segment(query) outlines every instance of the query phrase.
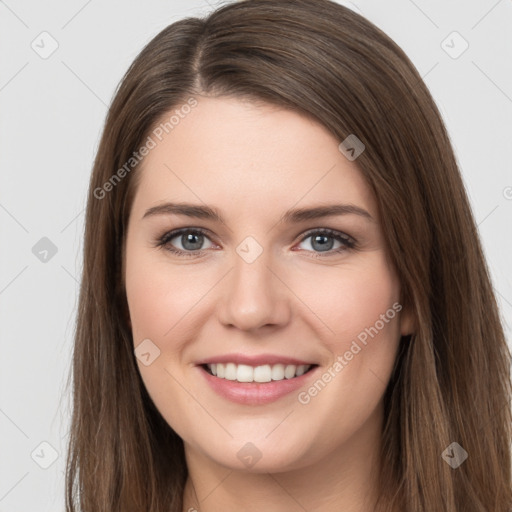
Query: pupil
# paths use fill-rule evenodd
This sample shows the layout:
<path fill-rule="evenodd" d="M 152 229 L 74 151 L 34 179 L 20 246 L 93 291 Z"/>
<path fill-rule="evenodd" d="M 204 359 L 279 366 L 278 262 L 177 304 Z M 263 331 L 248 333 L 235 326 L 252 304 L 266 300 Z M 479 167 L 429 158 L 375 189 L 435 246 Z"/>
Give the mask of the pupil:
<path fill-rule="evenodd" d="M 182 242 L 183 246 L 185 249 L 194 250 L 200 249 L 201 246 L 203 241 L 203 235 L 199 234 L 187 234 L 182 236 Z M 198 239 L 198 241 L 194 241 L 194 239 Z"/>
<path fill-rule="evenodd" d="M 324 251 L 332 249 L 333 242 L 331 237 L 330 237 L 326 235 L 318 235 L 313 237 L 313 241 L 312 244 L 313 248 L 318 249 L 321 251 Z M 320 246 L 315 248 L 315 244 L 321 239 L 323 239 L 323 242 L 320 242 Z M 325 240 L 331 238 L 331 242 L 326 244 Z"/>

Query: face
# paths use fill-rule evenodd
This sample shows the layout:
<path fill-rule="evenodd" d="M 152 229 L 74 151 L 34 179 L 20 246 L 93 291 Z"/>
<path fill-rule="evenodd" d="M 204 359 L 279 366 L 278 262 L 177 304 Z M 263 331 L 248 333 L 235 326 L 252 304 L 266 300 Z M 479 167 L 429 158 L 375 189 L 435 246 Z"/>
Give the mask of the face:
<path fill-rule="evenodd" d="M 257 472 L 300 468 L 329 456 L 380 425 L 383 393 L 390 376 L 400 337 L 410 332 L 411 320 L 401 311 L 400 284 L 389 262 L 374 199 L 357 166 L 338 150 L 339 142 L 323 126 L 294 112 L 234 99 L 197 97 L 198 104 L 164 136 L 154 137 L 155 144 L 144 159 L 139 184 L 131 210 L 126 243 L 125 283 L 135 352 L 142 379 L 159 412 L 184 441 L 186 449 L 215 464 Z"/>

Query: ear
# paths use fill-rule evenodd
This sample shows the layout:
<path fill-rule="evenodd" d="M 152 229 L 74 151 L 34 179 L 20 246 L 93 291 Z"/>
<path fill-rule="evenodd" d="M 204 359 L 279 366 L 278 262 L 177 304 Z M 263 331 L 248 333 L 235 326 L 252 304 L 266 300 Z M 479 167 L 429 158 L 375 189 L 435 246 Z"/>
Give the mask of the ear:
<path fill-rule="evenodd" d="M 417 329 L 416 321 L 414 313 L 411 307 L 407 306 L 402 309 L 400 313 L 400 330 L 401 336 L 405 336 L 410 335 L 415 333 Z"/>
<path fill-rule="evenodd" d="M 124 293 L 122 300 L 122 313 L 124 317 L 124 319 L 130 330 L 132 330 L 132 326 L 129 309 L 127 299 L 125 294 Z"/>
<path fill-rule="evenodd" d="M 132 330 L 132 326 L 130 314 L 128 308 L 129 307 L 126 307 L 125 318 L 130 330 Z"/>

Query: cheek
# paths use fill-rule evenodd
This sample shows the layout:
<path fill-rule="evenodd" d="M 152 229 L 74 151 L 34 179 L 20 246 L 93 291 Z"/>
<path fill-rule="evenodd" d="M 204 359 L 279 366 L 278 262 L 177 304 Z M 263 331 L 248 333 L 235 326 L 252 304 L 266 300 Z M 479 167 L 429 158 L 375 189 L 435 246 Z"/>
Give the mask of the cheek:
<path fill-rule="evenodd" d="M 200 279 L 194 279 L 190 272 L 182 272 L 165 263 L 165 254 L 159 254 L 155 258 L 155 253 L 143 248 L 141 242 L 137 248 L 134 242 L 133 247 L 127 246 L 126 277 L 126 292 L 135 343 L 145 338 L 160 340 L 172 338 L 171 331 L 182 327 L 181 320 L 193 314 L 194 305 L 205 295 L 208 290 L 207 283 Z"/>
<path fill-rule="evenodd" d="M 303 290 L 305 296 L 328 326 L 337 334 L 352 331 L 355 326 L 365 327 L 368 322 L 374 323 L 379 317 L 399 299 L 400 290 L 398 279 L 380 251 L 376 251 L 356 263 L 338 268 L 327 268 L 315 273 L 314 288 L 310 287 L 313 280 L 309 279 L 309 290 Z"/>
<path fill-rule="evenodd" d="M 310 301 L 316 300 L 314 311 L 330 328 L 322 339 L 322 344 L 330 353 L 330 359 L 310 386 L 302 390 L 298 397 L 305 419 L 313 430 L 318 424 L 323 430 L 322 439 L 340 443 L 346 440 L 365 424 L 377 409 L 391 374 L 400 337 L 399 320 L 401 308 L 399 302 L 400 290 L 397 278 L 380 253 L 374 253 L 362 263 L 360 259 L 357 266 L 340 268 L 338 273 L 331 268 L 329 278 L 315 280 L 318 292 L 310 294 Z M 319 441 L 315 446 L 319 452 L 327 449 L 327 441 Z M 319 294 L 322 289 L 328 291 Z"/>
<path fill-rule="evenodd" d="M 166 330 L 170 328 L 171 317 L 170 313 L 173 309 L 173 305 L 167 302 L 172 300 L 173 294 L 169 292 L 169 286 L 164 279 L 158 278 L 158 272 L 155 267 L 144 265 L 143 259 L 138 259 L 135 253 L 127 261 L 126 291 L 134 339 L 135 344 L 142 338 L 159 339 Z"/>
<path fill-rule="evenodd" d="M 174 270 L 171 274 L 170 265 L 165 264 L 164 255 L 155 258 L 155 252 L 145 248 L 142 240 L 130 242 L 129 238 L 127 243 L 126 274 L 125 278 L 127 299 L 132 327 L 134 349 L 141 354 L 147 352 L 151 355 L 147 365 L 141 357 L 137 362 L 140 374 L 147 390 L 153 401 L 170 425 L 180 424 L 180 415 L 175 412 L 194 406 L 186 401 L 188 397 L 182 390 L 178 383 L 184 381 L 179 364 L 187 340 L 193 334 L 186 329 L 194 312 L 193 305 L 198 301 L 190 291 L 190 279 L 186 279 L 181 272 Z M 169 396 L 174 396 L 173 401 L 169 401 Z"/>
<path fill-rule="evenodd" d="M 385 265 L 380 264 L 359 275 L 352 276 L 353 279 L 359 277 L 356 281 L 352 281 L 348 295 L 349 299 L 344 305 L 345 323 L 352 336 L 359 335 L 373 326 L 384 333 L 388 330 L 388 326 L 397 324 L 397 320 L 393 321 L 396 312 L 392 305 L 399 302 L 399 288 L 392 274 Z"/>
<path fill-rule="evenodd" d="M 387 364 L 394 358 L 394 349 L 399 338 L 400 287 L 396 276 L 381 252 L 374 252 L 356 265 L 349 265 L 336 269 L 331 267 L 316 273 L 314 290 L 303 290 L 304 301 L 309 305 L 318 321 L 325 325 L 322 329 L 326 334 L 323 339 L 326 346 L 334 357 L 348 352 L 347 359 L 360 361 L 353 366 L 362 365 L 364 359 L 372 358 L 379 363 Z"/>

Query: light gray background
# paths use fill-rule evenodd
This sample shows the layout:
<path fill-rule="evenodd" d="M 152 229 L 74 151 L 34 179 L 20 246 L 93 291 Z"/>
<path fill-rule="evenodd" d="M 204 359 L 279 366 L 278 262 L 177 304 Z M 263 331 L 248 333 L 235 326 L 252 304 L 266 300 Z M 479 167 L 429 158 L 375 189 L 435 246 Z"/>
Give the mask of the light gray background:
<path fill-rule="evenodd" d="M 0 219 L 3 243 L 0 252 L 0 306 L 1 322 L 0 391 L 0 512 L 64 511 L 63 478 L 70 400 L 63 392 L 69 368 L 80 272 L 85 199 L 90 172 L 105 116 L 116 85 L 141 48 L 164 27 L 181 18 L 206 14 L 216 5 L 213 0 L 139 1 L 60 0 L 46 1 L 0 0 L 0 164 L 1 172 Z M 344 3 L 379 26 L 405 50 L 423 76 L 444 116 L 474 209 L 510 342 L 512 321 L 511 240 L 512 200 L 511 137 L 512 129 L 512 0 L 414 0 L 358 0 Z M 57 246 L 57 253 L 46 262 L 40 261 L 31 250 L 42 237 L 47 237 Z M 45 60 L 30 45 L 50 49 L 50 40 L 38 35 L 47 30 L 60 46 Z M 450 56 L 462 48 L 462 41 L 449 34 L 456 30 L 470 46 L 458 59 Z"/>

